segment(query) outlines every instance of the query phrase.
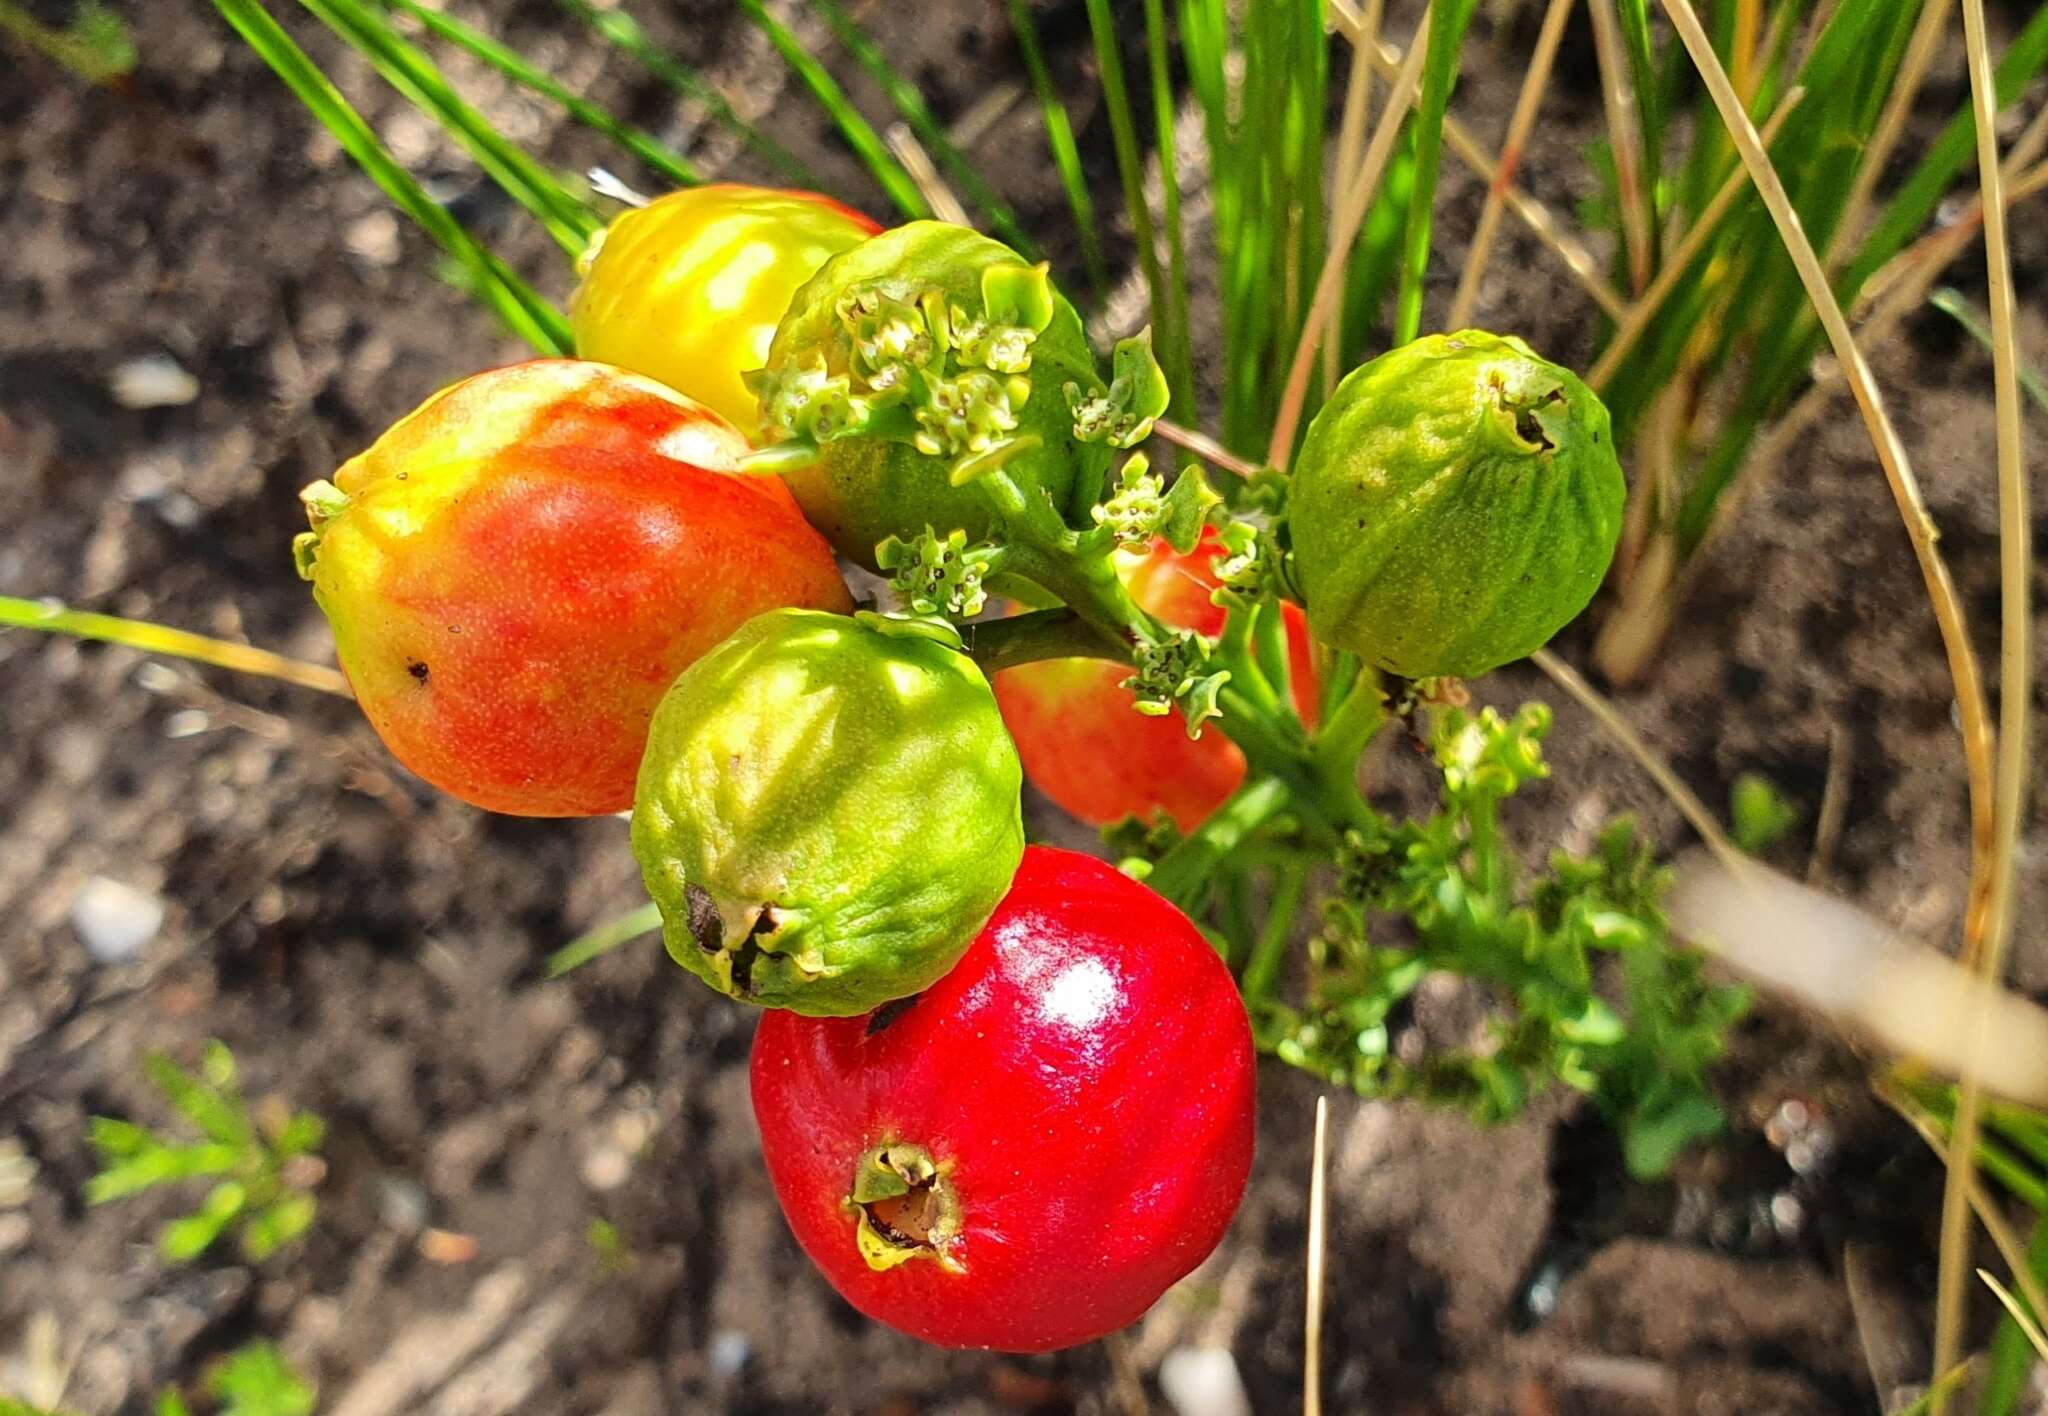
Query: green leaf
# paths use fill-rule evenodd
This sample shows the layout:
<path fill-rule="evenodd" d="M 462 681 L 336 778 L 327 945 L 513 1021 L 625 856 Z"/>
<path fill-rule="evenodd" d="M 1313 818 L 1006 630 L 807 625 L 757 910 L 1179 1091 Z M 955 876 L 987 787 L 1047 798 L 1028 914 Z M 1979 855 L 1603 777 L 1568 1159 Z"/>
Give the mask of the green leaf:
<path fill-rule="evenodd" d="M 280 1161 L 315 1151 L 323 1142 L 326 1132 L 325 1122 L 318 1116 L 305 1112 L 296 1112 L 289 1117 L 272 1142 L 273 1149 Z"/>
<path fill-rule="evenodd" d="M 1105 442 L 1116 448 L 1133 448 L 1150 436 L 1154 422 L 1167 411 L 1171 392 L 1165 376 L 1152 352 L 1149 326 L 1136 335 L 1118 342 L 1112 354 L 1112 380 L 1107 390 L 1098 394 L 1085 393 L 1077 383 L 1066 383 L 1064 392 L 1073 415 L 1075 439 L 1084 443 Z"/>
<path fill-rule="evenodd" d="M 317 1213 L 317 1200 L 306 1192 L 291 1192 L 246 1220 L 239 1240 L 247 1257 L 254 1262 L 262 1262 L 301 1237 L 310 1227 Z"/>
<path fill-rule="evenodd" d="M 86 1197 L 88 1204 L 98 1205 L 162 1185 L 201 1175 L 222 1174 L 232 1170 L 244 1152 L 240 1147 L 218 1144 L 186 1147 L 166 1145 L 152 1136 L 146 1148 L 96 1174 L 87 1182 Z"/>
<path fill-rule="evenodd" d="M 1798 822 L 1799 814 L 1778 792 L 1769 779 L 1758 773 L 1749 772 L 1739 775 L 1731 788 L 1730 807 L 1732 834 L 1737 845 L 1746 853 L 1760 855 L 1784 836 Z"/>
<path fill-rule="evenodd" d="M 107 1117 L 96 1116 L 90 1119 L 89 1140 L 98 1153 L 103 1164 L 136 1156 L 159 1144 L 148 1130 L 134 1123 Z"/>
<path fill-rule="evenodd" d="M 1210 484 L 1200 463 L 1189 461 L 1181 470 L 1164 496 L 1158 532 L 1178 552 L 1186 554 L 1194 550 L 1214 508 L 1223 501 Z"/>
<path fill-rule="evenodd" d="M 247 1190 L 241 1183 L 231 1181 L 215 1186 L 198 1213 L 167 1223 L 159 1232 L 159 1251 L 166 1260 L 174 1263 L 187 1262 L 199 1256 L 216 1241 L 224 1229 L 242 1213 L 247 1201 Z"/>
<path fill-rule="evenodd" d="M 1722 1111 L 1709 1097 L 1698 1091 L 1686 1091 L 1656 1109 L 1633 1112 L 1624 1117 L 1621 1124 L 1625 1163 L 1633 1179 L 1652 1180 L 1662 1177 L 1688 1145 L 1719 1133 L 1726 1122 Z"/>
<path fill-rule="evenodd" d="M 315 1409 L 316 1393 L 269 1343 L 256 1342 L 233 1351 L 211 1375 L 208 1391 L 223 1403 L 221 1416 L 310 1416 Z"/>
<path fill-rule="evenodd" d="M 253 1133 L 239 1098 L 231 1100 L 216 1089 L 182 1070 L 166 1054 L 152 1053 L 144 1061 L 145 1074 L 173 1107 L 210 1139 L 225 1145 L 246 1146 L 253 1142 Z"/>

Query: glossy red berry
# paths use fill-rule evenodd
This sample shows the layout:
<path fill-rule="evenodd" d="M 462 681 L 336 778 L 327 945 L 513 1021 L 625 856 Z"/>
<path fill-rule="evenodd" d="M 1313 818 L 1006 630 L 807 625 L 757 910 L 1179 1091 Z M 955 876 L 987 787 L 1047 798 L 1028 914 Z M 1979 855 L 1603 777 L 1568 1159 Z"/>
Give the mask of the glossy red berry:
<path fill-rule="evenodd" d="M 813 1018 L 772 1010 L 760 1022 L 752 1058 L 752 1092 L 770 1178 L 797 1240 L 835 1288 L 866 1315 L 933 1344 L 1024 1352 L 1069 1347 L 1130 1324 L 1216 1246 L 1243 1194 L 1254 1144 L 1254 1051 L 1246 1013 L 1226 968 L 1192 923 L 1162 898 L 1090 856 L 1031 846 L 1004 901 L 960 962 L 927 992 L 862 1018 Z"/>
<path fill-rule="evenodd" d="M 653 709 L 678 673 L 756 614 L 789 605 L 843 611 L 852 605 L 828 546 L 803 520 L 779 481 L 734 472 L 748 445 L 723 417 L 652 381 L 599 363 L 540 359 L 476 375 L 437 394 L 305 496 L 314 526 L 294 549 L 334 630 L 339 660 L 369 720 L 398 760 L 432 784 L 481 808 L 523 815 L 586 815 L 629 807 Z"/>
<path fill-rule="evenodd" d="M 1003 671 L 993 680 L 997 697 L 1030 781 L 1057 805 L 1088 824 L 1104 825 L 1132 816 L 1147 820 L 1164 811 L 1182 831 L 1192 829 L 1237 788 L 1247 771 L 1243 753 L 1213 725 L 1191 740 L 1179 709 L 1155 718 L 1135 711 L 1133 692 L 1121 686 L 1131 669 L 1105 660 L 1077 658 L 1033 663 Z M 1218 584 L 1213 565 L 1226 551 L 1212 529 L 1191 553 L 1177 553 L 1161 538 L 1144 555 L 1120 555 L 1124 583 L 1141 606 L 1171 626 L 1214 636 L 1222 631 L 1227 613 L 1209 598 Z M 1314 723 L 1318 690 L 1306 620 L 1299 608 L 1287 603 L 1283 611 L 1295 705 L 1306 721 Z"/>

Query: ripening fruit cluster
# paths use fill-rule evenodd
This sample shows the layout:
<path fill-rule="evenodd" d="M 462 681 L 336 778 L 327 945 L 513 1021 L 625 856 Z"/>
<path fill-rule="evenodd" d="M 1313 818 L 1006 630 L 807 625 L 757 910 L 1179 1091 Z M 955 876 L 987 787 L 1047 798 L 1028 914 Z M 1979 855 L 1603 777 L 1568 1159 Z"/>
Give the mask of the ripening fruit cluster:
<path fill-rule="evenodd" d="M 810 195 L 717 185 L 675 193 L 618 219 L 586 259 L 571 317 L 580 355 L 482 372 L 437 394 L 304 496 L 312 526 L 294 546 L 365 714 L 397 758 L 432 784 L 485 809 L 535 816 L 632 812 L 632 840 L 674 960 L 718 990 L 766 1009 L 754 1048 L 753 1090 L 770 1180 L 799 1241 L 831 1283 L 865 1314 L 935 1343 L 1029 1351 L 1080 1343 L 1131 1321 L 1214 1248 L 1243 1194 L 1253 1142 L 1252 1036 L 1230 974 L 1199 931 L 1168 902 L 1092 858 L 1024 845 L 1019 796 L 1025 762 L 1064 801 L 1056 706 L 1062 687 L 1016 670 L 998 696 L 946 625 L 857 612 L 834 554 L 872 564 L 878 540 L 938 527 L 991 535 L 987 502 L 911 445 L 844 439 L 780 478 L 743 465 L 758 435 L 756 396 L 740 375 L 780 359 L 802 373 L 847 284 L 976 305 L 987 269 L 1016 256 L 973 232 L 926 223 L 884 234 L 857 213 Z M 1093 820 L 1154 809 L 1197 820 L 1245 771 L 1234 747 L 1125 710 L 1130 695 L 1091 661 L 1074 694 L 1101 759 L 1141 743 L 1122 784 L 1073 804 Z M 1099 384 L 1078 320 L 1062 299 L 1037 337 L 1032 362 L 1051 389 L 1021 409 L 1048 449 L 1018 474 L 1063 500 L 1075 473 L 1061 380 Z M 1214 610 L 1179 587 L 1177 561 L 1204 575 L 1213 547 L 1130 567 L 1137 595 L 1174 623 L 1211 630 Z"/>
<path fill-rule="evenodd" d="M 1202 935 L 1171 903 L 1092 858 L 1025 845 L 1019 799 L 1022 778 L 1089 823 L 1162 815 L 1190 830 L 1242 783 L 1246 759 L 1223 735 L 1136 711 L 1127 668 L 1088 658 L 1023 664 L 986 680 L 951 623 L 858 609 L 839 558 L 875 568 L 889 538 L 999 540 L 1017 515 L 1086 528 L 1109 452 L 1075 433 L 1077 410 L 1106 390 L 1074 309 L 1008 248 L 966 229 L 921 221 L 889 231 L 812 194 L 712 185 L 675 193 L 619 218 L 585 259 L 571 318 L 580 355 L 482 372 L 437 394 L 304 496 L 311 526 L 294 545 L 364 712 L 397 758 L 434 785 L 486 809 L 547 817 L 632 812 L 632 844 L 674 961 L 722 993 L 762 1008 L 751 1079 L 769 1177 L 797 1239 L 832 1284 L 862 1312 L 931 1342 L 1032 1352 L 1084 1341 L 1130 1322 L 1215 1246 L 1242 1196 L 1253 1142 L 1252 1034 L 1232 977 Z M 1350 374 L 1311 425 L 1293 476 L 1286 524 L 1301 603 L 1280 606 L 1296 714 L 1312 730 L 1318 709 L 1317 640 L 1408 678 L 1478 673 L 1536 648 L 1587 603 L 1613 551 L 1623 491 L 1605 411 L 1578 380 L 1514 340 L 1473 331 L 1416 341 Z M 1223 538 L 1210 530 L 1183 553 L 1163 540 L 1119 556 L 1129 601 L 1174 629 L 1217 637 Z M 1010 502 L 972 484 L 998 455 Z"/>

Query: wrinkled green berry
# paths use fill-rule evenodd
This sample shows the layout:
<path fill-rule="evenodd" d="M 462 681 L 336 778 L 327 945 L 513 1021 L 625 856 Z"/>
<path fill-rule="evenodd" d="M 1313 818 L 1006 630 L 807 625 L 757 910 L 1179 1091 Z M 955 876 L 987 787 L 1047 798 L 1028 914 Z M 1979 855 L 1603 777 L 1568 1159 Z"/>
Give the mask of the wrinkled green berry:
<path fill-rule="evenodd" d="M 1625 488 L 1605 407 L 1573 372 L 1538 357 L 1519 338 L 1465 331 L 1422 338 L 1363 365 L 1344 380 L 1310 426 L 1295 468 L 1288 507 L 1296 577 L 1316 636 L 1403 677 L 1473 676 L 1533 652 L 1583 609 L 1605 576 L 1620 530 Z"/>
<path fill-rule="evenodd" d="M 655 713 L 636 793 L 631 836 L 672 957 L 714 987 L 744 1001 L 820 1016 L 857 1015 L 931 985 L 956 961 L 1002 897 L 1021 857 L 1020 764 L 987 682 L 950 629 L 930 622 L 778 611 L 756 617 L 678 677 Z"/>
<path fill-rule="evenodd" d="M 881 233 L 831 259 L 794 296 L 771 345 L 766 367 L 750 380 L 762 402 L 764 439 L 816 443 L 816 456 L 780 473 L 806 515 L 842 555 L 874 569 L 877 545 L 892 536 L 913 542 L 928 529 L 940 537 L 961 530 L 970 543 L 994 538 L 999 524 L 988 497 L 961 474 L 978 456 L 990 452 L 1029 495 L 1045 494 L 1065 513 L 1078 476 L 1091 496 L 1107 460 L 1107 449 L 1075 442 L 1066 386 L 1091 394 L 1102 387 L 1079 318 L 1043 275 L 1002 244 L 962 227 L 922 220 Z"/>

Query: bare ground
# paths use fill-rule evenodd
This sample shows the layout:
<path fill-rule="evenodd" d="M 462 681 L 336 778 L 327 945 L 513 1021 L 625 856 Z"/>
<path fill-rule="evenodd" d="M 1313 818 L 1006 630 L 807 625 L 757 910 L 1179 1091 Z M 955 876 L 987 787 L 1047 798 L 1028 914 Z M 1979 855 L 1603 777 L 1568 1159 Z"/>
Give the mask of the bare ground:
<path fill-rule="evenodd" d="M 78 1412 L 132 1411 L 250 1335 L 271 1334 L 320 1382 L 324 1411 L 490 1413 L 1123 1411 L 1132 1373 L 1157 1405 L 1162 1357 L 1181 1344 L 1227 1346 L 1260 1412 L 1298 1399 L 1309 1079 L 1271 1068 L 1253 1192 L 1222 1251 L 1111 1353 L 1100 1345 L 1041 1360 L 933 1352 L 858 1319 L 797 1256 L 762 1179 L 743 1077 L 750 1019 L 679 976 L 654 947 L 627 948 L 557 984 L 537 977 L 544 952 L 639 898 L 621 822 L 537 823 L 485 816 L 435 796 L 390 764 L 349 705 L 265 682 L 149 665 L 132 652 L 11 633 L 0 637 L 0 1128 L 37 1166 L 22 1205 L 0 1211 L 0 1383 L 37 1313 L 54 1316 Z M 297 490 L 448 379 L 520 352 L 433 273 L 433 254 L 203 6 L 135 5 L 145 64 L 129 93 L 90 90 L 41 62 L 0 51 L 0 586 L 325 658 L 327 635 L 285 555 Z M 1332 1410 L 1402 1413 L 1868 1412 L 1883 1383 L 1920 1372 L 1939 1172 L 1861 1089 L 1858 1059 L 1807 1022 L 1767 1008 L 1746 1026 L 1722 1079 L 1733 1131 L 1664 1186 L 1631 1186 L 1600 1123 L 1557 1098 L 1496 1132 L 1409 1107 L 1334 1101 L 1327 1373 Z M 1767 771 L 1805 812 L 1782 863 L 1802 866 L 1829 771 L 1848 774 L 1848 825 L 1822 866 L 1825 883 L 1930 940 L 1953 935 L 1966 862 L 1960 762 L 1933 624 L 1865 438 L 1847 405 L 1835 410 L 1748 511 L 1651 680 L 1622 707 L 1710 801 L 1743 769 Z M 253 1094 L 278 1093 L 330 1120 L 321 1218 L 304 1248 L 256 1270 L 223 1258 L 167 1270 L 149 1246 L 170 1199 L 85 1210 L 90 1114 L 163 1118 L 136 1065 L 152 1047 L 190 1058 L 207 1035 L 234 1046 Z M 1981 633 L 1996 620 L 1989 362 L 1932 313 L 1877 360 Z M 1676 820 L 1574 709 L 1559 705 L 1552 782 L 1515 822 L 1532 849 L 1579 841 L 1621 809 L 1676 846 Z M 878 11 L 882 38 L 950 119 L 1018 72 L 997 6 L 957 3 Z M 665 28 L 692 55 L 727 70 L 837 191 L 883 211 L 856 165 L 723 5 L 679 4 Z M 451 149 L 344 57 L 335 68 L 396 148 L 550 291 L 566 291 L 567 272 Z M 1581 362 L 1596 333 L 1585 303 L 1536 245 L 1506 232 L 1480 317 Z M 529 4 L 508 22 L 545 62 L 682 138 L 691 126 L 661 92 Z M 1578 33 L 1523 180 L 1563 211 L 1586 192 L 1579 146 L 1599 121 Z M 139 963 L 96 965 L 70 921 L 80 886 L 103 875 L 162 899 L 169 914 Z M 1038 230 L 1065 226 L 1028 101 L 997 122 L 975 149 Z M 1469 63 L 1458 109 L 1483 134 L 1501 131 L 1527 23 L 1505 19 Z M 1115 183 L 1082 65 L 1080 6 L 1061 3 L 1044 18 L 1105 206 Z M 199 379 L 194 402 L 135 412 L 109 396 L 116 366 L 166 353 Z M 565 168 L 598 159 L 594 142 L 485 80 L 484 107 Z M 2048 990 L 2038 838 L 2028 838 L 2018 978 Z M 1446 300 L 1481 191 L 1450 173 L 1433 298 Z M 2040 298 L 2048 235 L 2023 221 L 2016 233 L 2029 350 L 2048 351 Z M 585 1239 L 593 1218 L 619 1226 L 631 1258 L 608 1274 Z M 1533 672 L 1508 671 L 1481 686 L 1490 701 L 1549 695 Z M 1867 1355 L 1844 1285 L 1845 1249 L 1865 1275 Z M 472 1237 L 474 1258 L 437 1263 L 422 1228 Z"/>

